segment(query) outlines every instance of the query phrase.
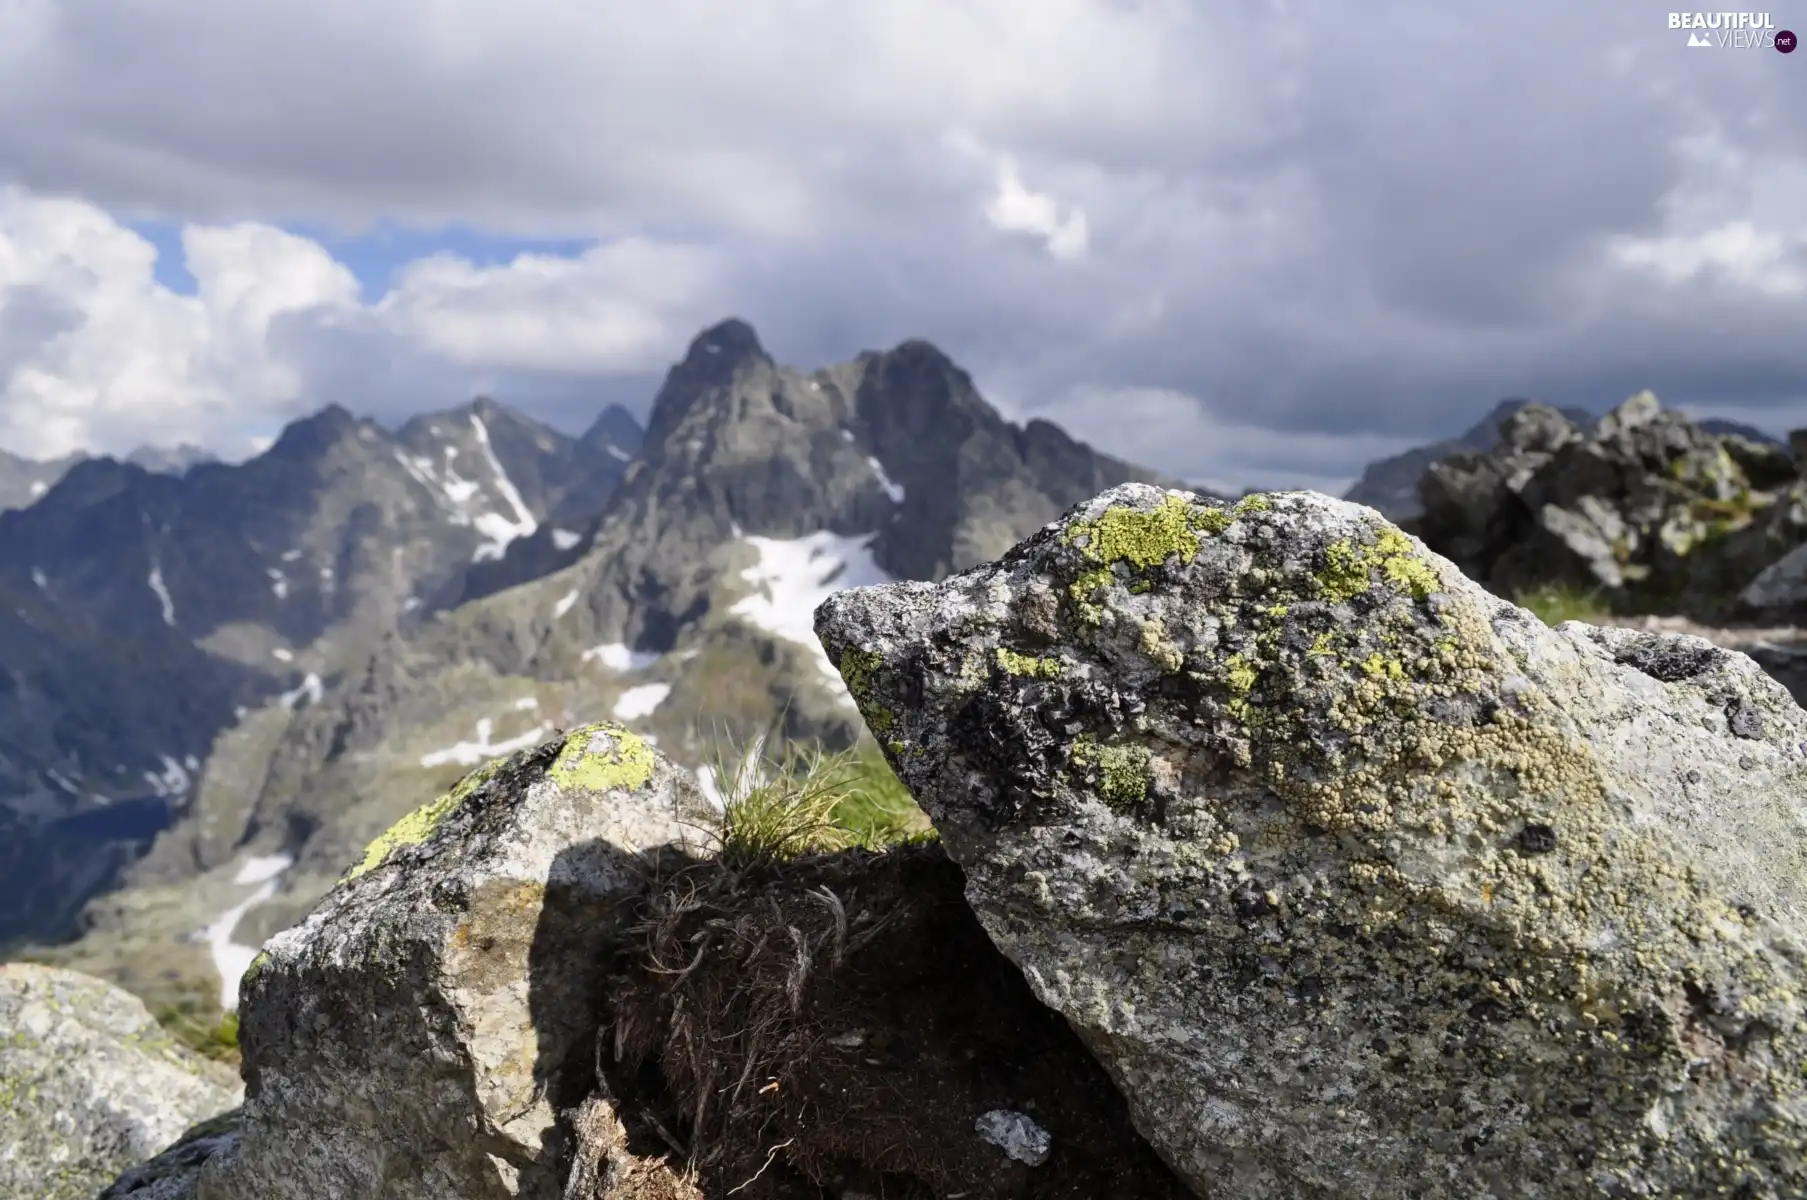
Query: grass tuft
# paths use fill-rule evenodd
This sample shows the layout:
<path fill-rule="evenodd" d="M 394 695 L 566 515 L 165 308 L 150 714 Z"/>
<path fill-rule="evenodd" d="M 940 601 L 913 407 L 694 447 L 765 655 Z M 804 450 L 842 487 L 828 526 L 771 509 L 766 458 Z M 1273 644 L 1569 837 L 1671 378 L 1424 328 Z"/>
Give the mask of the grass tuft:
<path fill-rule="evenodd" d="M 723 807 L 714 830 L 719 860 L 731 870 L 778 865 L 806 854 L 858 847 L 876 850 L 901 843 L 933 840 L 928 821 L 876 747 L 866 743 L 837 753 L 792 745 L 773 751 L 764 738 L 755 740 L 729 764 L 719 753 L 712 772 Z"/>

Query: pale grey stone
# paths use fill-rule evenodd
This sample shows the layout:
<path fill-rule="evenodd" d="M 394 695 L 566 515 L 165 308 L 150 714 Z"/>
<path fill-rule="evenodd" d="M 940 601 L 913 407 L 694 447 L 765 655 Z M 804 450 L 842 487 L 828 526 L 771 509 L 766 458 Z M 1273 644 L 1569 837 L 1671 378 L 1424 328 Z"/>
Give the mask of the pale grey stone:
<path fill-rule="evenodd" d="M 696 840 L 709 811 L 690 777 L 620 726 L 595 724 L 482 768 L 384 835 L 302 924 L 273 938 L 242 984 L 241 1038 L 247 1086 L 240 1138 L 203 1168 L 202 1200 L 305 1200 L 325 1196 L 476 1200 L 560 1196 L 573 1147 L 567 1119 L 594 1089 L 592 1044 L 601 982 L 625 920 L 659 849 Z"/>
<path fill-rule="evenodd" d="M 199 1057 L 179 1046 L 156 1022 L 139 999 L 106 982 L 66 970 L 23 963 L 0 964 L 0 1196 L 50 1200 L 91 1197 L 127 1166 L 156 1154 L 194 1124 L 234 1106 L 241 1090 L 230 1069 Z"/>
<path fill-rule="evenodd" d="M 1747 657 L 1693 637 L 1543 622 L 1488 593 L 1369 510 L 1309 493 L 1270 494 L 1227 506 L 1134 484 L 1110 490 L 990 564 L 935 584 L 899 584 L 841 593 L 818 608 L 815 627 L 874 731 L 966 873 L 969 898 L 995 943 L 1084 1038 L 1127 1096 L 1139 1130 L 1202 1194 L 1259 1198 L 1703 1196 L 1790 1197 L 1807 1194 L 1802 921 L 1807 915 L 1807 715 Z M 1624 412 L 1625 436 L 1665 433 L 1636 409 Z"/>

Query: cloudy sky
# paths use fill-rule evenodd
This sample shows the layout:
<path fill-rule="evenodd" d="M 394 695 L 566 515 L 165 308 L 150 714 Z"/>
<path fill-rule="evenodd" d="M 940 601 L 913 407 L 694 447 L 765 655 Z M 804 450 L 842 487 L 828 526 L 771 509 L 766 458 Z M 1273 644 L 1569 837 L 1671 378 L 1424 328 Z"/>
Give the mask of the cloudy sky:
<path fill-rule="evenodd" d="M 921 335 L 947 349 L 1010 416 L 1046 415 L 1104 448 L 1203 483 L 1343 487 L 1368 459 L 1462 427 L 1507 394 L 1602 408 L 1647 385 L 1668 401 L 1782 430 L 1807 418 L 1807 51 L 1688 45 L 1661 7 L 1641 0 L 1372 0 L 590 0 L 0 0 L 0 447 L 35 456 L 191 440 L 236 457 L 294 416 L 333 400 L 388 421 L 485 391 L 574 431 L 611 399 L 643 412 L 661 373 L 703 325 L 743 315 L 781 360 L 810 367 Z M 1807 32 L 1807 4 L 1774 20 Z"/>

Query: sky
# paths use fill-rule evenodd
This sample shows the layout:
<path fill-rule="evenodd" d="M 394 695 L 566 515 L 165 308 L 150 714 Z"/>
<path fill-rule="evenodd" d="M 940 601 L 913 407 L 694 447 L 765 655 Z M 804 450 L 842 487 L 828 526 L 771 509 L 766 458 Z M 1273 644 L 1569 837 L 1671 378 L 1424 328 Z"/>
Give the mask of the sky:
<path fill-rule="evenodd" d="M 333 401 L 389 423 L 484 392 L 573 432 L 613 401 L 643 414 L 664 372 L 701 328 L 731 315 L 750 320 L 777 359 L 810 368 L 924 336 L 949 353 L 1012 419 L 1046 416 L 1102 449 L 1204 485 L 1342 488 L 1373 458 L 1463 429 L 1506 395 L 1602 409 L 1647 386 L 1669 403 L 1782 431 L 1807 420 L 1807 53 L 1732 45 L 1695 47 L 1647 0 L 1516 0 L 1512 3 L 1123 0 L 509 0 L 0 0 L 0 448 L 35 457 L 187 441 L 242 458 L 293 418 Z M 1771 19 L 1807 31 L 1807 4 Z"/>

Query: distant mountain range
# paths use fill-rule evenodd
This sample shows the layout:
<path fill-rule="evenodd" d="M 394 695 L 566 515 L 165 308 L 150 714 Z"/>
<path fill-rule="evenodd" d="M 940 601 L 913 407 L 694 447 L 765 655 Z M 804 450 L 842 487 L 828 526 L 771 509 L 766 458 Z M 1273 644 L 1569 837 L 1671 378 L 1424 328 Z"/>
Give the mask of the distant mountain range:
<path fill-rule="evenodd" d="M 775 363 L 748 324 L 731 319 L 699 334 L 655 396 L 644 435 L 626 412 L 612 408 L 582 438 L 567 438 L 489 400 L 413 419 L 392 434 L 334 407 L 291 425 L 268 452 L 241 465 L 199 464 L 177 478 L 102 459 L 77 464 L 32 507 L 0 516 L 0 625 L 0 661 L 19 664 L 0 704 L 0 890 L 0 936 L 50 938 L 85 930 L 70 960 L 144 991 L 207 973 L 210 922 L 250 893 L 239 874 L 282 863 L 274 894 L 248 913 L 234 936 L 254 942 L 302 915 L 372 836 L 482 760 L 599 716 L 624 719 L 711 780 L 711 756 L 769 730 L 846 745 L 860 731 L 857 714 L 812 634 L 814 604 L 837 587 L 892 578 L 936 579 L 997 555 L 1077 502 L 1121 481 L 1175 482 L 1092 450 L 1048 422 L 1007 423 L 947 356 L 921 340 L 809 372 Z"/>
<path fill-rule="evenodd" d="M 1423 512 L 1417 493 L 1418 481 L 1432 464 L 1459 451 L 1489 452 L 1498 444 L 1501 423 L 1531 400 L 1519 398 L 1501 400 L 1487 415 L 1461 435 L 1419 446 L 1370 464 L 1342 498 L 1377 509 L 1394 521 L 1413 521 Z M 1741 436 L 1757 442 L 1777 444 L 1778 439 L 1754 427 L 1718 418 L 1699 419 L 1698 426 L 1709 434 Z M 1571 406 L 1558 410 L 1581 427 L 1591 427 L 1600 415 Z"/>

